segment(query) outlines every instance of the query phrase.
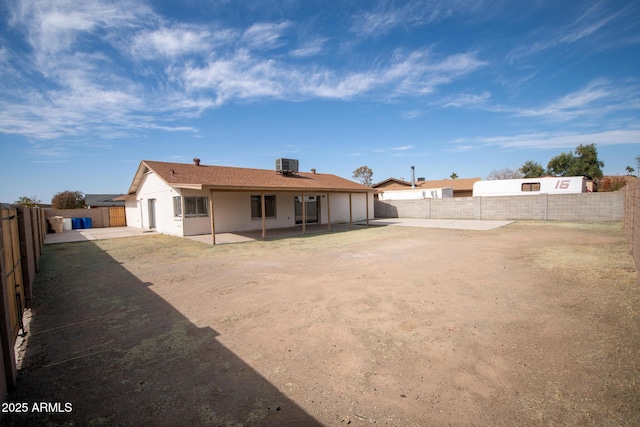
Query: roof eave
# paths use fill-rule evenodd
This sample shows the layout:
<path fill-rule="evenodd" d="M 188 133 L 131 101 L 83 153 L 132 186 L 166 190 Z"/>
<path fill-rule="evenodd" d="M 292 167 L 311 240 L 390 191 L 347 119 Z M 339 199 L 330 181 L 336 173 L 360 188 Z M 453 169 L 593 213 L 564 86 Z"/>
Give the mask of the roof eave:
<path fill-rule="evenodd" d="M 208 190 L 221 191 L 248 191 L 271 192 L 296 192 L 300 193 L 320 192 L 349 193 L 377 193 L 376 189 L 337 188 L 327 187 L 326 188 L 320 187 L 282 187 L 248 186 L 209 185 L 202 186 L 203 188 Z"/>

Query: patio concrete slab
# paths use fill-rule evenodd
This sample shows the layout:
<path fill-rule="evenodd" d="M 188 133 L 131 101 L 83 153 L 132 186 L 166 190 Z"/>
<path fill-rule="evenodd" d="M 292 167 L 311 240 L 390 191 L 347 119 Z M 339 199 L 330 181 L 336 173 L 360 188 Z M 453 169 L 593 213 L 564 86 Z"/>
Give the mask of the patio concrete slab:
<path fill-rule="evenodd" d="M 385 219 L 377 219 L 369 221 L 371 225 L 378 225 L 401 226 L 428 228 L 436 228 L 483 231 L 495 229 L 515 222 L 515 221 L 482 220 L 442 219 L 425 219 L 403 218 L 389 218 Z"/>
<path fill-rule="evenodd" d="M 240 243 L 258 240 L 262 240 L 262 234 L 261 230 L 248 231 L 231 233 L 216 233 L 216 244 Z M 265 239 L 275 239 L 303 236 L 301 224 L 294 227 L 271 229 L 267 229 Z M 305 235 L 311 235 L 329 232 L 346 231 L 350 230 L 348 222 L 345 224 L 331 224 L 331 230 L 329 230 L 326 224 L 306 224 Z M 198 241 L 203 243 L 212 244 L 212 234 L 206 234 L 206 235 L 186 236 L 185 237 L 195 241 Z M 361 223 L 354 223 L 352 228 L 366 224 L 363 222 Z"/>
<path fill-rule="evenodd" d="M 151 230 L 129 227 L 112 227 L 110 228 L 102 228 L 80 229 L 64 231 L 63 233 L 48 233 L 45 237 L 44 244 L 50 244 L 71 242 L 108 239 L 130 237 L 150 234 L 154 234 L 157 232 Z"/>
<path fill-rule="evenodd" d="M 481 231 L 495 229 L 512 223 L 515 221 L 474 220 L 426 219 L 398 218 L 389 218 L 387 219 L 374 219 L 369 221 L 370 226 L 397 226 L 452 229 Z M 45 244 L 50 244 L 81 241 L 131 237 L 157 233 L 151 230 L 129 227 L 113 227 L 111 228 L 98 228 L 71 230 L 60 233 L 50 233 L 45 236 Z M 223 244 L 247 242 L 262 239 L 261 230 L 231 233 L 216 233 L 216 244 Z M 274 239 L 298 236 L 302 236 L 302 227 L 299 225 L 294 227 L 266 230 L 266 239 Z M 305 234 L 308 235 L 328 232 L 343 231 L 349 231 L 349 224 L 332 224 L 329 231 L 326 224 L 310 224 L 306 226 Z M 205 235 L 185 236 L 192 240 L 212 245 L 212 237 L 210 233 Z M 362 226 L 366 226 L 365 222 L 353 223 L 353 228 L 358 228 Z"/>

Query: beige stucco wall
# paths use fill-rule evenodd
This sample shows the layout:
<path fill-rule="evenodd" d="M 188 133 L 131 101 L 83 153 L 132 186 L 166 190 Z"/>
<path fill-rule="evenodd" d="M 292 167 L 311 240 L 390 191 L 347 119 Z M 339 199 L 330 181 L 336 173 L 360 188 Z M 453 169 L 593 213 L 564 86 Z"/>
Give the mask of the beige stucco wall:
<path fill-rule="evenodd" d="M 144 176 L 141 183 L 135 200 L 128 200 L 125 204 L 125 208 L 128 226 L 142 228 L 149 228 L 149 199 L 156 199 L 155 206 L 156 229 L 165 234 L 180 236 L 183 235 L 181 218 L 175 218 L 173 214 L 173 197 L 181 194 L 177 191 L 169 187 L 160 179 L 156 175 L 151 173 Z"/>
<path fill-rule="evenodd" d="M 173 214 L 173 197 L 180 195 L 184 197 L 210 197 L 209 190 L 172 189 L 154 174 L 147 174 L 141 182 L 136 197 L 126 201 L 125 208 L 128 226 L 140 228 L 149 228 L 149 199 L 156 199 L 156 230 L 166 234 L 181 236 L 207 234 L 211 233 L 211 222 L 210 213 L 205 217 L 193 217 L 175 218 Z M 259 196 L 261 192 L 241 191 L 213 191 L 213 202 L 216 233 L 258 230 L 262 228 L 262 219 L 251 219 L 251 195 Z M 349 193 L 339 193 L 305 192 L 304 196 L 317 196 L 320 204 L 320 223 L 327 224 L 328 218 L 328 203 L 331 203 L 331 223 L 348 222 L 350 218 L 349 211 Z M 265 192 L 265 195 L 276 195 L 276 218 L 266 218 L 266 229 L 285 228 L 295 226 L 295 213 L 294 198 L 302 193 L 280 191 L 282 192 Z M 352 198 L 353 221 L 364 221 L 367 214 L 366 195 L 353 193 Z M 373 196 L 369 195 L 369 218 L 373 219 Z"/>

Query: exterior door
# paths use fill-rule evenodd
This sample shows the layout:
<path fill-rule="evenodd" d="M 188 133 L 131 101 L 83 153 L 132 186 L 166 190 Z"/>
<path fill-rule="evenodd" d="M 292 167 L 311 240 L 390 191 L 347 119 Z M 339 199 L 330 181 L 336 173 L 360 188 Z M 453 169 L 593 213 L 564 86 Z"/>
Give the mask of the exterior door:
<path fill-rule="evenodd" d="M 304 196 L 305 202 L 306 203 L 305 210 L 306 215 L 305 224 L 318 223 L 320 218 L 320 198 L 317 196 Z M 295 201 L 294 205 L 295 209 L 295 224 L 302 224 L 302 205 L 301 196 L 295 196 Z"/>
<path fill-rule="evenodd" d="M 149 199 L 148 202 L 149 227 L 149 229 L 155 229 L 156 227 L 156 211 L 155 209 L 156 199 Z"/>

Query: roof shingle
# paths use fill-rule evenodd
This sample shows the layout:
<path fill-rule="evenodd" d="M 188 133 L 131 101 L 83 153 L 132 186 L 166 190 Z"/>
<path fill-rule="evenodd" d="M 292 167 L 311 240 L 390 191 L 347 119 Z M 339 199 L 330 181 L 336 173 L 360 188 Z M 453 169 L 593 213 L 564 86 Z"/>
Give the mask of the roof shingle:
<path fill-rule="evenodd" d="M 205 188 L 232 190 L 275 190 L 302 191 L 306 190 L 325 191 L 371 192 L 376 191 L 366 186 L 334 175 L 309 172 L 301 172 L 293 174 L 282 174 L 272 170 L 176 163 L 142 160 L 128 194 L 135 193 L 143 175 L 147 169 L 155 173 L 170 186 L 181 188 Z"/>

